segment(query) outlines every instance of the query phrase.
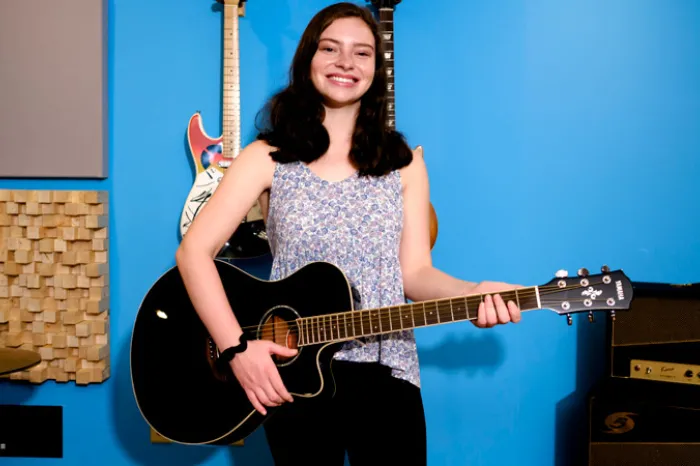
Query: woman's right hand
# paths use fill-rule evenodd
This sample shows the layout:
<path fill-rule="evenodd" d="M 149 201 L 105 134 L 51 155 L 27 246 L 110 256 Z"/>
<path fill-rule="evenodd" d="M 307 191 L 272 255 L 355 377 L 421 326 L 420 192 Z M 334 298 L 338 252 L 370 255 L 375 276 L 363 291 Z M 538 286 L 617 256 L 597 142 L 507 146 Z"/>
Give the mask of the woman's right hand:
<path fill-rule="evenodd" d="M 288 348 L 269 341 L 261 340 L 248 341 L 246 350 L 236 355 L 230 363 L 233 372 L 256 410 L 265 416 L 267 412 L 264 406 L 280 406 L 284 401 L 293 402 L 293 397 L 289 394 L 284 385 L 271 355 L 275 354 L 285 357 L 292 357 L 297 354 L 297 350 Z"/>

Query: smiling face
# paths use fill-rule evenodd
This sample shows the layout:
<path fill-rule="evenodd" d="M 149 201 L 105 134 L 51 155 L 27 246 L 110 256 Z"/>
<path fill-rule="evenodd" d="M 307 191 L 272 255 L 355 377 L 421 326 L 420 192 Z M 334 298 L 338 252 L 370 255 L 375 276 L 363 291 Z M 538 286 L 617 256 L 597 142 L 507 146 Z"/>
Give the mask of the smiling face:
<path fill-rule="evenodd" d="M 317 49 L 311 62 L 311 80 L 323 98 L 324 102 L 327 106 L 334 107 L 356 104 L 371 86 L 375 72 L 375 40 L 371 30 L 361 18 L 353 17 L 335 19 L 320 35 Z"/>

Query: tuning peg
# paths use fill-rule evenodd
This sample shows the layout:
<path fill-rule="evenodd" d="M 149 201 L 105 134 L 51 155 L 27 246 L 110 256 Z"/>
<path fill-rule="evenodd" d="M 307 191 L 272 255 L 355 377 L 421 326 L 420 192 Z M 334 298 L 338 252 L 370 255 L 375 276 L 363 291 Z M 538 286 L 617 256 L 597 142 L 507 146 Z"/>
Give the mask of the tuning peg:
<path fill-rule="evenodd" d="M 610 272 L 610 268 L 606 265 L 603 265 L 601 268 L 601 272 L 606 273 Z"/>
<path fill-rule="evenodd" d="M 586 277 L 590 274 L 589 273 L 588 269 L 584 268 L 580 268 L 577 273 L 578 273 L 578 276 L 582 277 Z"/>
<path fill-rule="evenodd" d="M 558 278 L 564 278 L 568 277 L 568 271 L 564 270 L 565 269 L 561 269 L 557 271 L 555 275 Z"/>
<path fill-rule="evenodd" d="M 567 318 L 567 323 L 570 327 L 572 324 L 572 318 L 571 314 L 566 314 Z"/>
<path fill-rule="evenodd" d="M 595 320 L 594 316 L 593 311 L 589 311 L 588 318 L 590 323 L 594 323 L 595 321 Z"/>

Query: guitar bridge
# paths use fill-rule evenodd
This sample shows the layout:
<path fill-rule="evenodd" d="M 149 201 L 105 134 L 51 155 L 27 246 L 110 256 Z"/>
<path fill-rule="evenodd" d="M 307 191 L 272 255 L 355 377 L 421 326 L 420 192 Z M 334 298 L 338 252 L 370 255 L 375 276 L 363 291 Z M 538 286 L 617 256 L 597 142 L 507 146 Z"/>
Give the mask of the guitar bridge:
<path fill-rule="evenodd" d="M 222 370 L 217 363 L 220 357 L 220 353 L 217 346 L 211 337 L 206 337 L 206 357 L 213 376 L 218 380 L 222 382 L 229 382 L 233 376 L 232 372 L 229 367 L 225 370 Z"/>

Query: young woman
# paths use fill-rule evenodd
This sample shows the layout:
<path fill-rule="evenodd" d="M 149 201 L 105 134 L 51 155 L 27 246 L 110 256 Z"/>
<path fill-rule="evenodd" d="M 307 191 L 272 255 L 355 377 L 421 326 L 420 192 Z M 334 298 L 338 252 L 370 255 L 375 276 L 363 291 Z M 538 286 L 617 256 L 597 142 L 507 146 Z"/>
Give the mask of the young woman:
<path fill-rule="evenodd" d="M 515 287 L 501 282 L 470 283 L 448 275 L 432 266 L 429 240 L 429 184 L 424 160 L 413 154 L 400 133 L 386 129 L 386 71 L 377 24 L 368 10 L 346 2 L 327 7 L 312 19 L 302 37 L 293 60 L 289 85 L 269 101 L 266 125 L 257 140 L 243 150 L 226 173 L 213 197 L 191 226 L 176 254 L 177 263 L 195 308 L 220 350 L 239 345 L 241 328 L 228 303 L 212 260 L 258 197 L 262 199 L 273 258 L 271 280 L 282 279 L 311 261 L 329 261 L 341 267 L 358 293 L 360 308 L 375 307 L 470 294 L 497 292 Z M 333 399 L 293 398 L 285 388 L 270 355 L 294 356 L 295 351 L 267 341 L 252 341 L 229 362 L 254 407 L 265 415 L 267 406 L 286 405 L 263 424 L 276 465 L 342 465 L 346 451 L 352 465 L 375 464 L 426 464 L 426 429 L 420 390 L 419 368 L 413 331 L 402 331 L 347 344 L 335 355 L 333 370 L 337 390 Z M 477 326 L 486 327 L 520 320 L 520 309 L 512 302 L 504 303 L 499 294 L 487 296 L 479 308 Z"/>

